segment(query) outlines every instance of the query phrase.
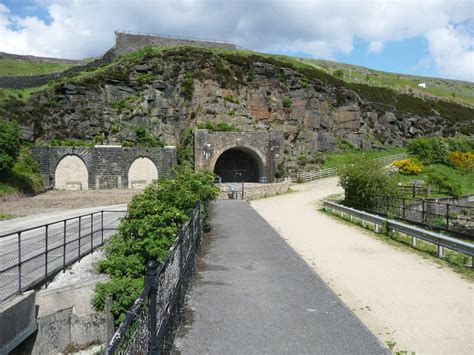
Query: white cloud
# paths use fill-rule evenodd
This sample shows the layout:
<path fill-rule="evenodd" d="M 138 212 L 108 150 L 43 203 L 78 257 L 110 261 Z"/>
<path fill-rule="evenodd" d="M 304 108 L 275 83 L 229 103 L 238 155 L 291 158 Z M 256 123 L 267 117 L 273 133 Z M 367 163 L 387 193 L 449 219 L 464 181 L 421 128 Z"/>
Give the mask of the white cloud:
<path fill-rule="evenodd" d="M 337 53 L 350 53 L 353 48 L 353 39 L 357 37 L 369 42 L 368 52 L 381 53 L 387 41 L 399 41 L 415 37 L 423 37 L 427 39 L 429 55 L 441 75 L 473 81 L 473 62 L 474 3 L 470 0 L 362 0 L 317 1 L 249 0 L 220 1 L 216 0 L 186 1 L 182 0 L 145 0 L 141 1 L 123 0 L 97 0 L 93 2 L 78 0 L 37 0 L 38 4 L 47 7 L 51 20 L 48 24 L 35 17 L 15 17 L 0 2 L 0 50 L 8 52 L 74 58 L 81 58 L 100 54 L 112 46 L 114 41 L 113 30 L 124 29 L 146 32 L 183 35 L 231 40 L 244 47 L 260 51 L 285 52 L 305 52 L 321 58 L 332 58 Z"/>
<path fill-rule="evenodd" d="M 369 43 L 368 50 L 366 50 L 370 53 L 380 53 L 382 50 L 384 46 L 383 42 L 381 41 L 373 41 Z"/>

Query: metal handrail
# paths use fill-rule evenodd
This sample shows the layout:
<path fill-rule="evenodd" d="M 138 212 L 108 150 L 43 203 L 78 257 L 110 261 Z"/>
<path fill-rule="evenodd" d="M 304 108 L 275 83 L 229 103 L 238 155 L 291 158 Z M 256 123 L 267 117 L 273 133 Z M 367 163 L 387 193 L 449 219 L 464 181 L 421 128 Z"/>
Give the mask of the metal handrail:
<path fill-rule="evenodd" d="M 420 239 L 438 246 L 438 256 L 443 257 L 443 248 L 451 249 L 474 258 L 474 244 L 469 243 L 437 233 L 429 231 L 413 226 L 376 215 L 361 211 L 329 201 L 324 201 L 324 210 L 332 209 L 352 216 L 381 226 L 385 226 L 388 230 L 395 231 Z"/>
<path fill-rule="evenodd" d="M 49 279 L 59 271 L 63 270 L 70 265 L 104 244 L 104 240 L 108 237 L 109 231 L 115 230 L 108 221 L 104 221 L 104 213 L 125 213 L 125 210 L 100 210 L 94 212 L 71 217 L 33 227 L 6 233 L 0 236 L 0 246 L 2 250 L 0 267 L 0 301 L 40 285 L 47 285 Z"/>

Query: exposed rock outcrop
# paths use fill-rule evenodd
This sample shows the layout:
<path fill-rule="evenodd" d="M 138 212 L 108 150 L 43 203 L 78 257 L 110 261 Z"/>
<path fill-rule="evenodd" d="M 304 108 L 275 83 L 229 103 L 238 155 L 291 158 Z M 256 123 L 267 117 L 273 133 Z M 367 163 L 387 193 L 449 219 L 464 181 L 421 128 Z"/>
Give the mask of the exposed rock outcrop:
<path fill-rule="evenodd" d="M 36 95 L 25 104 L 14 100 L 3 108 L 4 115 L 16 118 L 27 128 L 29 138 L 44 140 L 70 138 L 115 143 L 133 139 L 137 126 L 146 125 L 154 136 L 171 145 L 177 144 L 184 129 L 208 121 L 229 123 L 245 131 L 260 130 L 282 130 L 286 142 L 285 157 L 312 156 L 316 150 L 334 151 L 342 140 L 355 146 L 367 148 L 384 144 L 401 145 L 405 139 L 425 135 L 449 136 L 457 133 L 466 126 L 473 125 L 472 116 L 470 121 L 453 122 L 433 110 L 428 109 L 429 115 L 422 116 L 416 112 L 403 111 L 392 105 L 373 101 L 370 97 L 346 87 L 336 79 L 326 77 L 315 69 L 311 72 L 294 68 L 285 63 L 263 57 L 239 55 L 194 48 L 178 48 L 129 58 L 91 72 L 85 72 L 66 80 L 46 91 Z M 34 135 L 30 133 L 34 124 Z"/>

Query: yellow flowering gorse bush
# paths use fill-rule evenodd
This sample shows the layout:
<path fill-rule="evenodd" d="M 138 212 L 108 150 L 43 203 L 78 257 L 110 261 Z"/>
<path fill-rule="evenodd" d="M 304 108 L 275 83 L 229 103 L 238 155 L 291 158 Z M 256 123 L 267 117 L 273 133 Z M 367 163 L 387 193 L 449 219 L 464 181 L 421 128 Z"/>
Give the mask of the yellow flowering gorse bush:
<path fill-rule="evenodd" d="M 423 165 L 414 161 L 410 159 L 405 159 L 401 160 L 398 160 L 393 162 L 392 164 L 398 168 L 399 168 L 399 172 L 406 175 L 415 175 L 420 173 L 423 169 Z"/>

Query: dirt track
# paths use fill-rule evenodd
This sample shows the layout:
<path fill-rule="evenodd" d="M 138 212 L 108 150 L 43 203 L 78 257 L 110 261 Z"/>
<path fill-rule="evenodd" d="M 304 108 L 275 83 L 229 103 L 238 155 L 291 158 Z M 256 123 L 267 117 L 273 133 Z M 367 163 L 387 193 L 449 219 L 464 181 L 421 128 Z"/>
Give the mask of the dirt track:
<path fill-rule="evenodd" d="M 474 284 L 448 268 L 443 268 L 430 257 L 425 258 L 404 248 L 390 245 L 382 241 L 372 233 L 336 220 L 318 211 L 322 199 L 329 195 L 343 192 L 337 185 L 337 178 L 331 178 L 293 187 L 298 192 L 254 201 L 252 205 L 287 241 L 302 257 L 328 284 L 382 342 L 394 342 L 396 351 L 414 351 L 418 354 L 474 354 Z"/>
<path fill-rule="evenodd" d="M 0 201 L 0 212 L 18 217 L 63 210 L 111 205 L 127 204 L 133 195 L 143 190 L 113 189 L 115 190 L 96 190 L 74 191 L 60 191 L 56 190 L 43 193 L 33 197 L 23 197 L 11 199 L 4 201 Z"/>

